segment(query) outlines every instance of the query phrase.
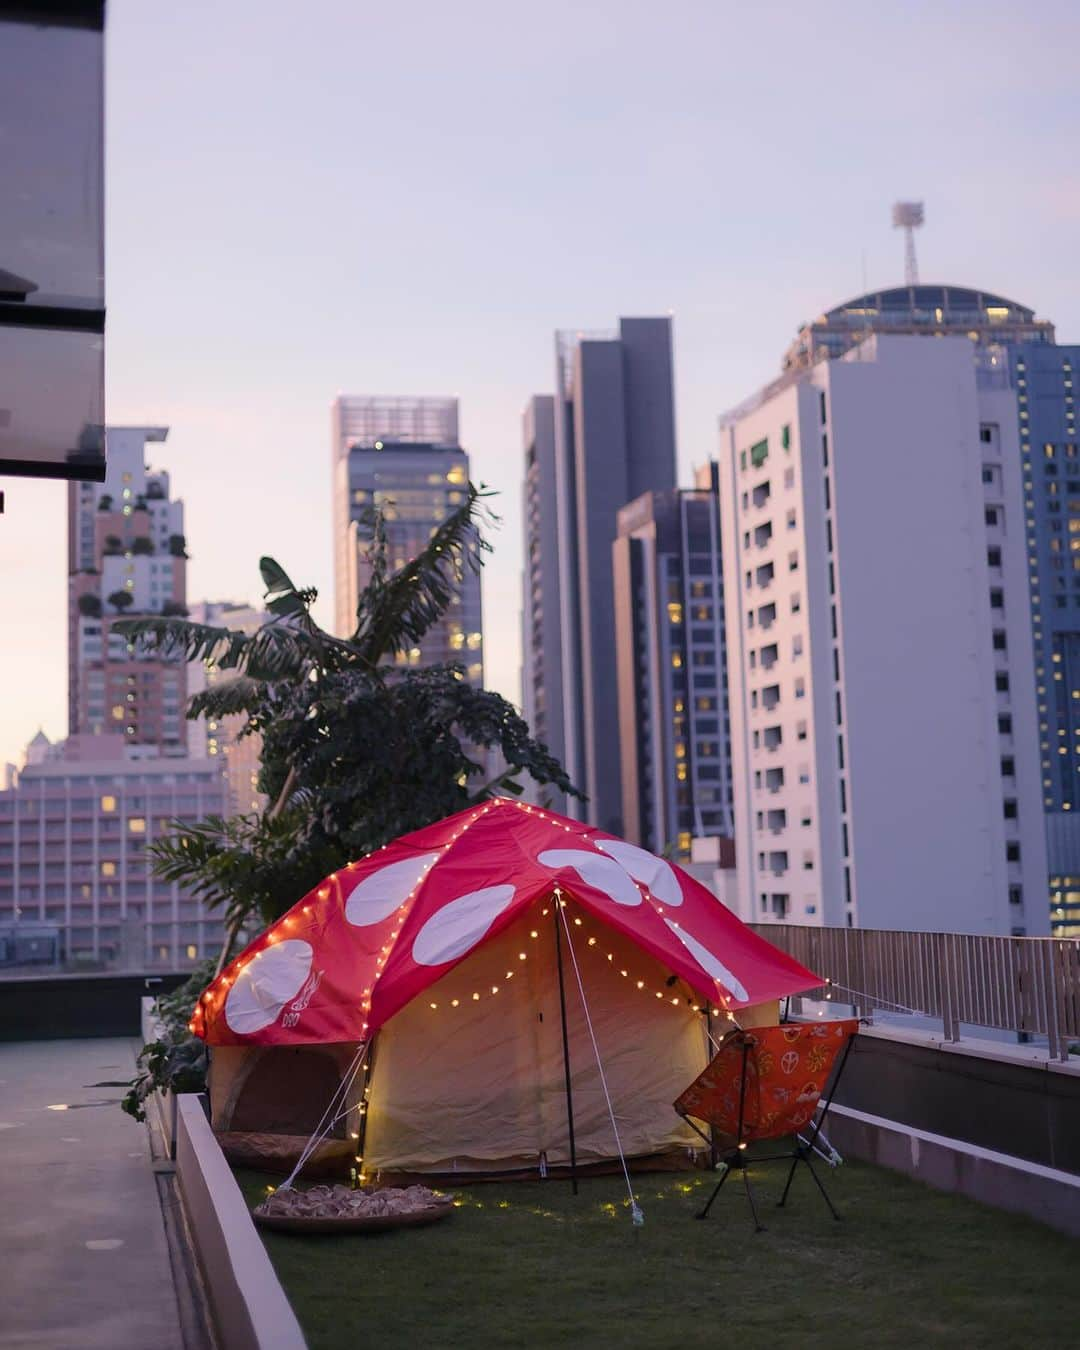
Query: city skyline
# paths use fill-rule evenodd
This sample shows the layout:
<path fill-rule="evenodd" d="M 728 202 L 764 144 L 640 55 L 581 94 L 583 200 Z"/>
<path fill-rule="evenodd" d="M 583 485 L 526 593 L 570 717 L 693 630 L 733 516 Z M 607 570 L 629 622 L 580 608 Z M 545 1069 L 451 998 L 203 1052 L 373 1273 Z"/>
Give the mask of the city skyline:
<path fill-rule="evenodd" d="M 273 553 L 300 582 L 318 585 L 322 618 L 331 615 L 330 489 L 322 472 L 327 411 L 339 387 L 456 393 L 476 477 L 502 492 L 495 505 L 504 522 L 484 575 L 488 684 L 518 699 L 520 414 L 549 359 L 550 331 L 569 321 L 588 329 L 621 314 L 675 313 L 679 485 L 714 452 L 717 413 L 777 373 L 777 357 L 804 321 L 866 288 L 901 281 L 903 242 L 889 227 L 889 203 L 908 192 L 928 201 L 918 250 L 923 278 L 988 288 L 1053 318 L 1063 344 L 1080 336 L 1080 282 L 1065 265 L 1080 210 L 1080 192 L 1062 176 L 1077 101 L 1068 56 L 1080 19 L 1069 5 L 1050 5 L 1039 31 L 1001 5 L 934 15 L 935 44 L 908 15 L 844 11 L 844 44 L 829 43 L 830 23 L 793 7 L 778 19 L 689 4 L 661 34 L 644 6 L 622 6 L 612 42 L 613 5 L 575 16 L 570 47 L 558 11 L 503 68 L 474 31 L 492 7 L 472 5 L 462 18 L 425 15 L 430 34 L 409 118 L 382 120 L 416 15 L 328 6 L 323 27 L 298 33 L 279 15 L 249 5 L 166 14 L 117 0 L 110 8 L 108 161 L 108 422 L 172 425 L 170 467 L 188 513 L 191 597 L 259 601 L 258 555 Z M 0 531 L 0 566 L 10 586 L 5 638 L 19 657 L 0 675 L 0 759 L 15 758 L 40 724 L 53 739 L 65 733 L 64 567 L 46 542 L 63 528 L 63 486 L 10 481 Z M 822 104 L 822 136 L 794 138 L 784 98 L 754 100 L 755 118 L 743 116 L 756 80 L 730 60 L 718 80 L 717 52 L 765 50 L 776 90 L 797 88 L 812 66 L 815 87 L 851 90 L 850 70 L 872 64 L 876 99 Z M 387 59 L 359 79 L 347 72 L 355 43 L 376 44 Z M 454 216 L 426 225 L 433 191 L 452 192 Z M 294 98 L 278 100 L 266 69 L 286 72 Z M 222 494 L 245 506 L 226 523 L 213 504 Z M 925 78 L 915 101 L 906 75 L 916 58 Z M 1011 76 L 991 90 L 985 72 L 1001 67 Z M 303 287 L 278 281 L 303 262 Z M 211 15 L 221 42 L 203 41 Z"/>

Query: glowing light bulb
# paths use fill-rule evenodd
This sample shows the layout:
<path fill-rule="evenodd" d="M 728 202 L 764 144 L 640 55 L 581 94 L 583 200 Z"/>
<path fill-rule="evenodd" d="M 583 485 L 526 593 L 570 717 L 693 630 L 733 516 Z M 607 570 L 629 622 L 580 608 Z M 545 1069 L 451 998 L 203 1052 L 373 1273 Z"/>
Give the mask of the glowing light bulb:
<path fill-rule="evenodd" d="M 471 998 L 475 1001 L 479 1001 L 480 996 L 478 992 L 474 992 Z"/>
<path fill-rule="evenodd" d="M 459 1006 L 460 999 L 455 998 L 451 1000 L 451 1006 L 455 1008 Z"/>

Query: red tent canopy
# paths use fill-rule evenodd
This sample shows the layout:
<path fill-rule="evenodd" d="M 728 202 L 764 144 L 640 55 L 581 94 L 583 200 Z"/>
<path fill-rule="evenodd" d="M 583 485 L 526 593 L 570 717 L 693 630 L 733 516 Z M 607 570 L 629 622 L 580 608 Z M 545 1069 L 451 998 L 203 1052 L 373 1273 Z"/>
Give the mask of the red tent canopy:
<path fill-rule="evenodd" d="M 483 943 L 499 935 L 529 907 L 550 902 L 555 891 L 631 939 L 689 985 L 704 1000 L 732 1010 L 817 987 L 823 980 L 752 932 L 699 883 L 681 869 L 636 846 L 549 811 L 500 797 L 403 837 L 326 878 L 237 957 L 205 992 L 191 1024 L 197 1035 L 214 1045 L 288 1045 L 360 1041 L 373 1035 L 381 1025 Z"/>

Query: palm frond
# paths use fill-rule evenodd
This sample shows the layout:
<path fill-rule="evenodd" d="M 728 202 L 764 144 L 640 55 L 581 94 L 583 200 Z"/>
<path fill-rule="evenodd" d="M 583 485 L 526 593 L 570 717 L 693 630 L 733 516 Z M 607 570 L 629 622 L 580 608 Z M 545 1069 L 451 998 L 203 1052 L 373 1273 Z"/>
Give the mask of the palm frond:
<path fill-rule="evenodd" d="M 205 716 L 214 720 L 235 714 L 249 714 L 261 706 L 265 695 L 263 683 L 248 676 L 241 675 L 211 686 L 193 696 L 189 702 L 186 716 L 190 721 Z"/>
<path fill-rule="evenodd" d="M 479 527 L 483 519 L 496 519 L 482 503 L 493 494 L 470 483 L 465 502 L 440 524 L 423 550 L 391 576 L 387 564 L 387 541 L 380 511 L 375 513 L 368 554 L 372 569 L 370 578 L 358 601 L 357 626 L 351 641 L 362 659 L 372 667 L 419 641 L 445 611 L 459 587 L 467 569 L 477 573 L 482 565 L 482 553 L 492 550 Z"/>
<path fill-rule="evenodd" d="M 248 634 L 221 627 L 197 623 L 186 619 L 154 616 L 118 620 L 112 626 L 112 631 L 122 634 L 129 642 L 141 641 L 145 647 L 167 656 L 182 656 L 185 660 L 212 662 L 222 667 L 235 665 L 240 654 L 250 639 Z"/>

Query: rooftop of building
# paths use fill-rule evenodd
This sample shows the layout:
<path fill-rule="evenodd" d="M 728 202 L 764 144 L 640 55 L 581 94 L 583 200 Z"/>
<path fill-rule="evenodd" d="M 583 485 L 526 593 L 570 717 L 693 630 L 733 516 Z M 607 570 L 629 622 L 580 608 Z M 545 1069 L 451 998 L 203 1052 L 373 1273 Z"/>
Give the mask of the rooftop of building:
<path fill-rule="evenodd" d="M 993 292 L 949 284 L 908 284 L 867 292 L 850 299 L 803 325 L 784 356 L 783 369 L 804 368 L 823 355 L 839 355 L 868 331 L 925 334 L 964 334 L 980 345 L 1008 341 L 1056 342 L 1053 323 L 1035 318 L 1035 310 Z"/>

